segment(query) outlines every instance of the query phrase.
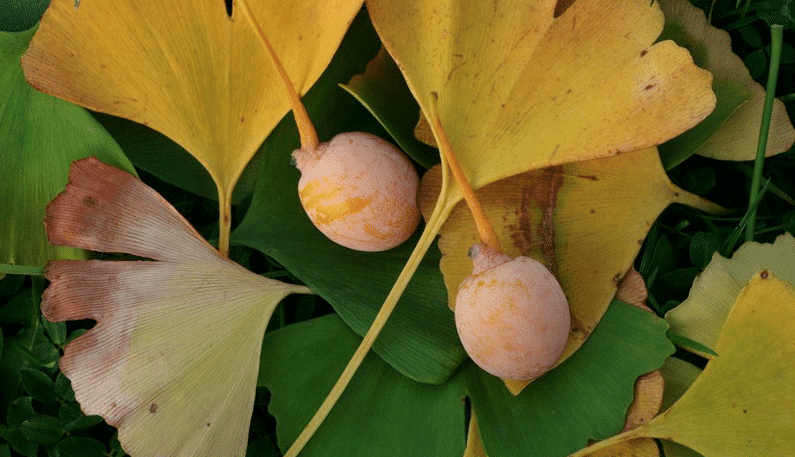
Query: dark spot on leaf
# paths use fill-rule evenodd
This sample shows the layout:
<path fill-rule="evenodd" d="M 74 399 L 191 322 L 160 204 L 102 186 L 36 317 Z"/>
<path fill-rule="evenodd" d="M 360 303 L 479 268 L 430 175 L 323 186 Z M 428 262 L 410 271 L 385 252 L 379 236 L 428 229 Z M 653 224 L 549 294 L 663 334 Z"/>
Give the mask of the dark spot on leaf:
<path fill-rule="evenodd" d="M 240 118 L 240 122 L 243 123 L 244 123 L 245 119 L 244 116 L 241 116 Z"/>
<path fill-rule="evenodd" d="M 760 272 L 760 277 L 763 279 L 767 279 L 769 274 L 767 270 L 762 270 L 761 274 Z"/>
<path fill-rule="evenodd" d="M 151 413 L 156 413 L 158 408 L 157 404 L 154 403 L 150 405 L 149 412 Z"/>
<path fill-rule="evenodd" d="M 590 211 L 591 214 L 595 214 L 596 212 L 597 211 L 593 208 L 591 208 Z"/>
<path fill-rule="evenodd" d="M 98 206 L 98 201 L 92 197 L 91 196 L 87 196 L 83 198 L 83 204 L 88 207 L 94 207 Z"/>
<path fill-rule="evenodd" d="M 649 51 L 645 49 L 640 52 L 640 57 L 641 57 L 645 56 L 648 52 Z"/>
<path fill-rule="evenodd" d="M 209 422 L 207 422 L 206 425 L 206 427 L 210 427 L 211 423 Z"/>
<path fill-rule="evenodd" d="M 578 177 L 589 180 L 594 181 L 599 181 L 599 179 L 597 176 L 591 175 L 578 175 Z"/>
<path fill-rule="evenodd" d="M 613 280 L 612 280 L 615 285 L 618 285 L 622 277 L 622 273 L 620 272 L 619 272 L 614 275 Z"/>
<path fill-rule="evenodd" d="M 749 411 L 747 409 L 743 409 L 743 413 L 747 413 Z"/>
<path fill-rule="evenodd" d="M 648 90 L 649 90 L 655 87 L 657 85 L 655 84 L 650 84 L 648 85 L 643 89 Z"/>
<path fill-rule="evenodd" d="M 571 93 L 573 91 L 571 90 L 573 89 L 569 88 L 566 93 L 567 94 Z"/>

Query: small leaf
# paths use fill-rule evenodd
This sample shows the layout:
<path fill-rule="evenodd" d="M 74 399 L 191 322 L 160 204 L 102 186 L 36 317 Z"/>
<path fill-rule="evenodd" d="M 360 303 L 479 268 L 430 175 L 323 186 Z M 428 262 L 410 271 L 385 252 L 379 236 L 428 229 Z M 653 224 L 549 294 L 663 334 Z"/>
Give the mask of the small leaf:
<path fill-rule="evenodd" d="M 96 439 L 88 437 L 71 436 L 59 441 L 54 448 L 65 456 L 82 457 L 106 457 L 106 445 Z"/>
<path fill-rule="evenodd" d="M 19 371 L 20 373 L 22 385 L 28 393 L 35 399 L 44 403 L 53 403 L 57 401 L 55 394 L 55 387 L 53 382 L 49 376 L 39 370 L 30 368 L 21 368 Z"/>
<path fill-rule="evenodd" d="M 60 322 L 54 323 L 43 319 L 42 324 L 49 337 L 51 341 L 54 345 L 61 346 L 65 343 L 66 339 L 66 325 L 64 322 Z"/>
<path fill-rule="evenodd" d="M 19 397 L 9 405 L 6 421 L 10 426 L 15 427 L 19 426 L 24 421 L 29 419 L 36 414 L 32 404 L 32 397 Z"/>
<path fill-rule="evenodd" d="M 745 57 L 744 61 L 749 70 L 751 76 L 755 79 L 760 79 L 764 75 L 768 65 L 767 60 L 767 56 L 763 50 L 759 49 L 750 53 Z"/>
<path fill-rule="evenodd" d="M 19 428 L 11 429 L 5 439 L 11 444 L 11 447 L 14 451 L 27 457 L 38 457 L 38 449 L 39 445 L 31 441 L 25 436 L 24 436 Z"/>
<path fill-rule="evenodd" d="M 762 48 L 763 44 L 761 36 L 755 27 L 750 25 L 742 26 L 738 30 L 740 34 L 748 45 L 755 48 Z"/>
<path fill-rule="evenodd" d="M 72 389 L 71 384 L 68 378 L 61 372 L 59 372 L 56 378 L 55 385 L 55 394 L 60 398 L 64 400 L 71 401 L 75 401 L 74 393 Z"/>
<path fill-rule="evenodd" d="M 56 443 L 62 437 L 65 432 L 65 423 L 61 420 L 51 416 L 41 414 L 37 414 L 20 424 L 19 429 L 23 436 L 31 442 L 40 445 L 48 445 Z"/>
<path fill-rule="evenodd" d="M 702 270 L 708 265 L 713 256 L 720 248 L 720 240 L 717 235 L 711 232 L 697 232 L 691 240 L 689 250 L 691 262 L 692 262 L 694 266 Z"/>
<path fill-rule="evenodd" d="M 94 426 L 103 422 L 103 418 L 98 415 L 88 415 L 88 416 L 81 414 L 81 416 L 72 420 L 66 425 L 66 429 L 71 432 L 72 431 L 83 430 L 88 429 Z"/>

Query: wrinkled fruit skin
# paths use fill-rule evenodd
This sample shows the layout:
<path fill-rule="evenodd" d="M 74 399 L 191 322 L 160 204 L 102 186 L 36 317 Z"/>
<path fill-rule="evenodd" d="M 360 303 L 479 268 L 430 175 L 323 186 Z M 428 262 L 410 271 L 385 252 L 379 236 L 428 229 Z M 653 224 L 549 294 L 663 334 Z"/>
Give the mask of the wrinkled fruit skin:
<path fill-rule="evenodd" d="M 331 240 L 350 249 L 373 252 L 386 250 L 400 245 L 415 231 L 420 219 L 416 198 L 418 176 L 410 161 L 390 143 L 376 136 L 361 132 L 351 132 L 337 135 L 330 142 L 321 144 L 317 151 L 297 150 L 293 153 L 294 162 L 302 174 L 298 184 L 299 196 L 303 207 L 314 225 Z"/>
<path fill-rule="evenodd" d="M 564 350 L 570 329 L 570 312 L 566 298 L 557 280 L 544 265 L 528 257 L 513 258 L 485 246 L 475 245 L 471 253 L 475 267 L 474 272 L 460 286 L 455 305 L 455 320 L 460 339 L 469 356 L 484 370 L 503 379 L 518 380 L 528 380 L 537 378 L 555 365 Z"/>

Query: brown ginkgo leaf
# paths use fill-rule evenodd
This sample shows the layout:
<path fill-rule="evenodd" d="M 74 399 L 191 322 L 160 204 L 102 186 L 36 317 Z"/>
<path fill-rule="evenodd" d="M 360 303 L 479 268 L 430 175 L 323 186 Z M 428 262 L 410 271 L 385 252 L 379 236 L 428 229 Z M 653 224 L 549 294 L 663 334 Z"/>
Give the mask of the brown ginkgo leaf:
<path fill-rule="evenodd" d="M 144 260 L 63 260 L 49 263 L 44 274 L 52 282 L 43 294 L 42 311 L 50 321 L 94 319 L 97 325 L 67 345 L 59 364 L 63 373 L 70 379 L 78 402 L 86 414 L 99 415 L 119 430 L 119 440 L 125 451 L 136 457 L 175 456 L 244 456 L 248 440 L 248 429 L 254 401 L 262 337 L 277 303 L 290 293 L 312 293 L 308 288 L 284 283 L 257 275 L 228 260 L 207 243 L 171 205 L 137 178 L 90 157 L 73 163 L 66 189 L 47 207 L 46 228 L 51 243 L 104 252 L 132 254 Z"/>

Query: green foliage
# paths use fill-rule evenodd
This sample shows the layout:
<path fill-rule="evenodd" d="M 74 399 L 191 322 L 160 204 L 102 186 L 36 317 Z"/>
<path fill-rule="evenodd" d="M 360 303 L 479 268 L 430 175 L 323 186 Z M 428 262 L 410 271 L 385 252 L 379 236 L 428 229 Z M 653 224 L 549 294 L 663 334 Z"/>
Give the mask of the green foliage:
<path fill-rule="evenodd" d="M 490 455 L 532 455 L 563 456 L 584 446 L 589 438 L 606 438 L 621 428 L 637 376 L 659 367 L 673 349 L 665 336 L 666 324 L 649 313 L 615 301 L 591 336 L 577 353 L 561 365 L 526 388 L 517 397 L 510 394 L 499 379 L 487 374 L 469 362 L 463 365 L 448 382 L 440 386 L 425 385 L 406 379 L 373 354 L 367 357 L 338 404 L 304 451 L 306 456 L 432 455 L 459 457 L 463 450 L 466 405 L 460 401 L 465 395 L 471 398 L 473 411 L 477 415 L 485 446 Z M 273 394 L 269 411 L 276 416 L 279 442 L 283 450 L 291 443 L 322 400 L 360 341 L 336 316 L 326 316 L 288 327 L 268 335 L 263 345 L 263 382 Z"/>

